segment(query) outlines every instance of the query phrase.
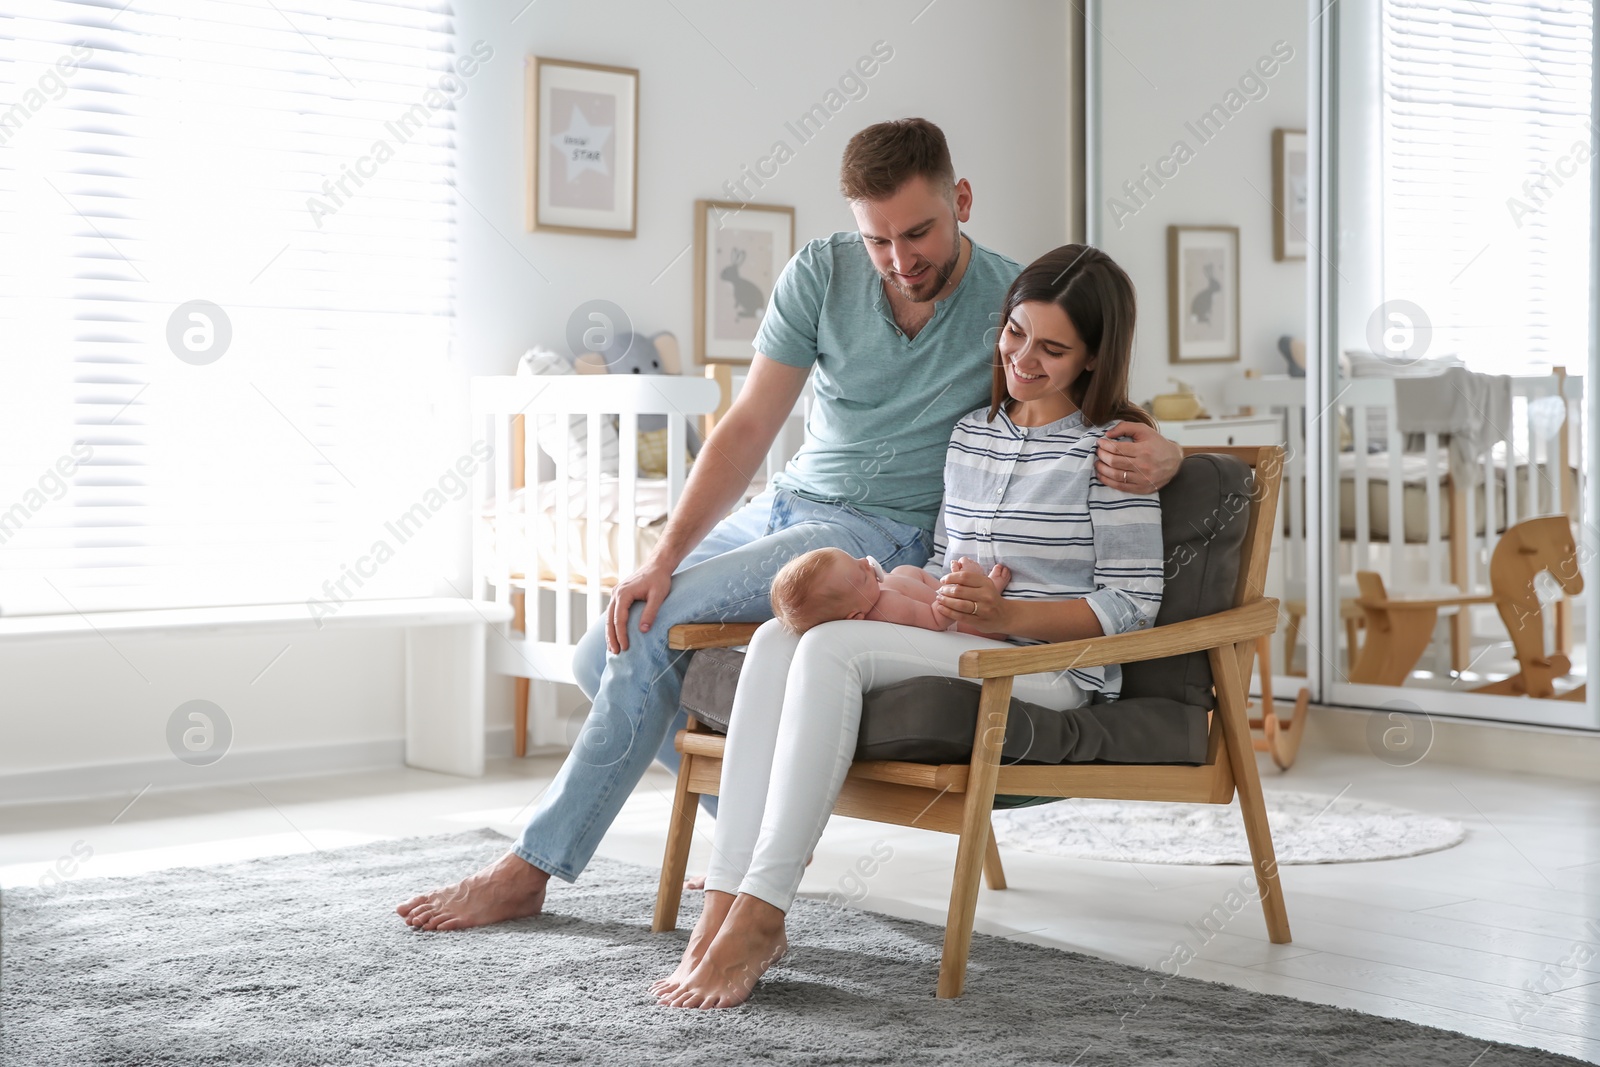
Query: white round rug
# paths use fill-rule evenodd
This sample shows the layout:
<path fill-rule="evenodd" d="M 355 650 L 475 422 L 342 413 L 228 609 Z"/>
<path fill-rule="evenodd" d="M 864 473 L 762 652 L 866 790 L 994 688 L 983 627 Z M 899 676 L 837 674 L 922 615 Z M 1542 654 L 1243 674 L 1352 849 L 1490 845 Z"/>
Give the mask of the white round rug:
<path fill-rule="evenodd" d="M 1070 799 L 1052 804 L 994 812 L 993 823 L 999 845 L 1074 858 L 1144 863 L 1206 865 L 1251 863 L 1238 803 L 1221 805 Z M 1267 793 L 1265 805 L 1279 865 L 1356 862 L 1404 857 L 1445 849 L 1463 841 L 1466 832 L 1459 822 L 1379 803 L 1300 793 Z"/>

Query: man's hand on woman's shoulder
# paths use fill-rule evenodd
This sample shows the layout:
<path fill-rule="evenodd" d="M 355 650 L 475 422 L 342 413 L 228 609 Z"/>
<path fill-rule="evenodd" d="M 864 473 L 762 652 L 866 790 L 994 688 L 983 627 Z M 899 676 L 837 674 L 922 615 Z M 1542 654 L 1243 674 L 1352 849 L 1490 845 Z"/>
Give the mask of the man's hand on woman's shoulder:
<path fill-rule="evenodd" d="M 1139 422 L 1123 421 L 1111 427 L 1097 445 L 1096 474 L 1104 485 L 1132 493 L 1155 493 L 1174 477 L 1182 460 L 1181 448 L 1152 428 Z"/>

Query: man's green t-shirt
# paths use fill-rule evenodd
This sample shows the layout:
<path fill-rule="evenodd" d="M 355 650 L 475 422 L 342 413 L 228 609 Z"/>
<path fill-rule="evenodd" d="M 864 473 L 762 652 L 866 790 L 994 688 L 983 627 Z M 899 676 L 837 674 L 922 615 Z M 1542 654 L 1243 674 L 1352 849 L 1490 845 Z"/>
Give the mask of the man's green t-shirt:
<path fill-rule="evenodd" d="M 1018 263 L 973 241 L 969 265 L 955 291 L 935 304 L 934 316 L 910 339 L 897 328 L 882 283 L 857 232 L 842 232 L 807 243 L 785 267 L 775 286 L 753 346 L 757 352 L 792 367 L 816 367 L 812 382 L 815 398 L 807 419 L 805 444 L 773 483 L 815 501 L 848 503 L 862 511 L 932 530 L 943 492 L 943 471 L 950 434 L 960 417 L 990 401 L 991 360 L 1005 294 L 1022 267 Z"/>

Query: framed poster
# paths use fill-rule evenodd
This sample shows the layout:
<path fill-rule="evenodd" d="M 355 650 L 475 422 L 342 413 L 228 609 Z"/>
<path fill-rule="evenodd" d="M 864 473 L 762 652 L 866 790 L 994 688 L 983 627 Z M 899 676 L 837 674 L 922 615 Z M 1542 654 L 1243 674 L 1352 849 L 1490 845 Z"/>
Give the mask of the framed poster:
<path fill-rule="evenodd" d="M 1272 144 L 1274 228 L 1274 257 L 1275 261 L 1302 260 L 1306 258 L 1308 220 L 1307 215 L 1308 194 L 1307 177 L 1308 154 L 1305 130 L 1274 129 Z"/>
<path fill-rule="evenodd" d="M 638 117 L 638 70 L 538 57 L 529 57 L 526 70 L 527 229 L 631 238 L 636 234 Z"/>
<path fill-rule="evenodd" d="M 794 252 L 794 207 L 698 199 L 695 203 L 695 351 L 701 362 L 750 364 L 754 353 L 752 345 L 776 280 Z"/>
<path fill-rule="evenodd" d="M 1168 226 L 1169 359 L 1172 363 L 1238 361 L 1240 357 L 1239 304 L 1239 228 L 1228 226 Z"/>

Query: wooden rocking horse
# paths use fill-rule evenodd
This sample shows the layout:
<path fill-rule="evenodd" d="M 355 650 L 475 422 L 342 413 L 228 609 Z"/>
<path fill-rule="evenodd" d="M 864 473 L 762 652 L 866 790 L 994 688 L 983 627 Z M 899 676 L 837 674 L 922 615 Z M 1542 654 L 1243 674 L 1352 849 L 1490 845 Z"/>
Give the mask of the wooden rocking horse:
<path fill-rule="evenodd" d="M 1557 695 L 1553 681 L 1571 672 L 1570 657 L 1545 649 L 1543 609 L 1533 583 L 1537 574 L 1547 570 L 1568 597 L 1581 593 L 1583 586 L 1571 522 L 1564 514 L 1527 519 L 1509 528 L 1494 548 L 1489 565 L 1491 594 L 1435 598 L 1390 598 L 1378 573 L 1367 571 L 1357 572 L 1358 602 L 1365 615 L 1368 636 L 1350 673 L 1350 682 L 1398 686 L 1405 682 L 1431 640 L 1440 607 L 1495 603 L 1511 639 L 1520 670 L 1507 678 L 1475 688 L 1474 692 L 1574 700 L 1585 699 L 1586 684 Z"/>

